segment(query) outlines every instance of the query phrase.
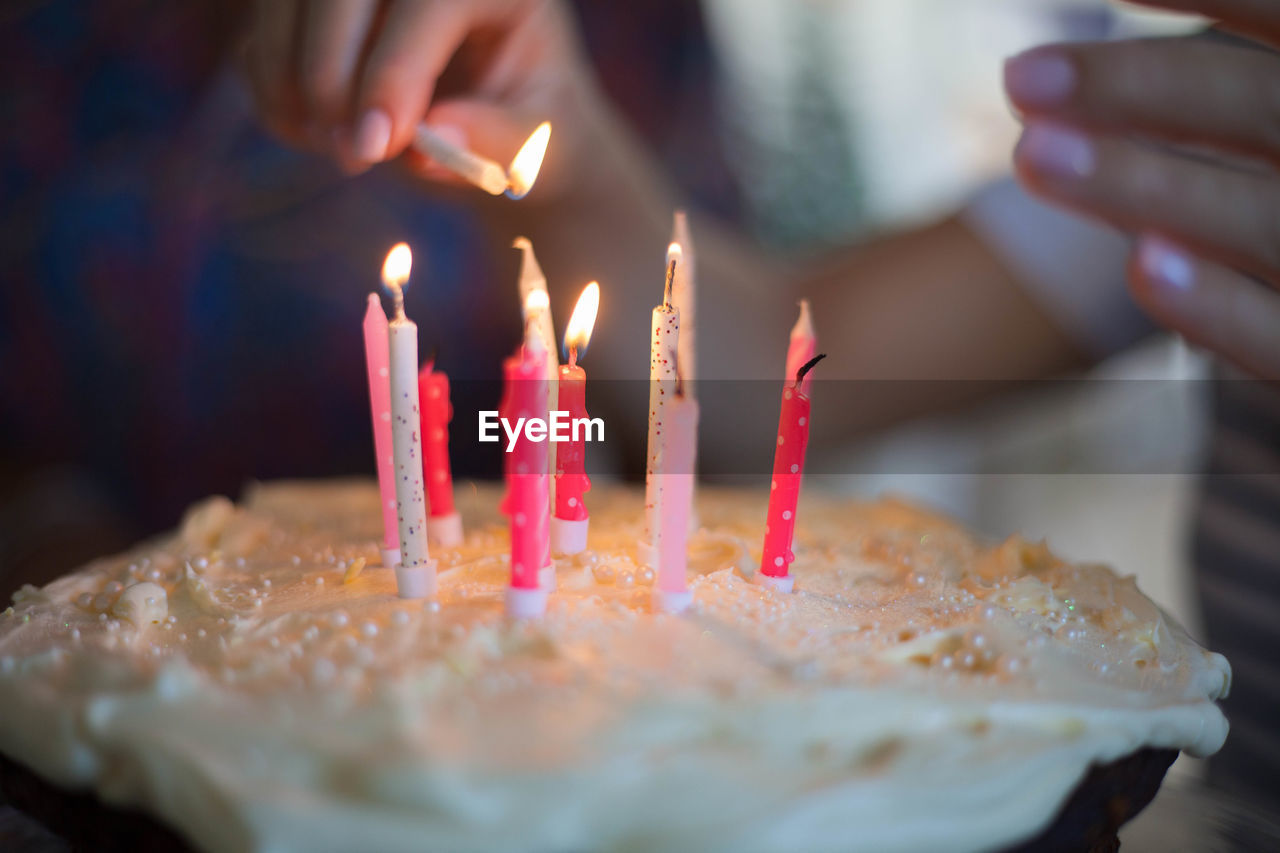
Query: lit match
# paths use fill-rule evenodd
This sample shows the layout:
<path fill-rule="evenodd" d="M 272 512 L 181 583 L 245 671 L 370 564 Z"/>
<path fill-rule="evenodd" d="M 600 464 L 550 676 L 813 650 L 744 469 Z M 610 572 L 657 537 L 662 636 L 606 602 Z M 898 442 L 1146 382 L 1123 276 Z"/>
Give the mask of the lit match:
<path fill-rule="evenodd" d="M 480 155 L 434 132 L 425 125 L 419 125 L 416 130 L 413 146 L 417 151 L 472 184 L 495 196 L 505 194 L 510 198 L 519 200 L 530 192 L 538 176 L 546 150 L 551 131 L 550 122 L 542 122 L 523 144 L 506 170 L 497 162 Z"/>

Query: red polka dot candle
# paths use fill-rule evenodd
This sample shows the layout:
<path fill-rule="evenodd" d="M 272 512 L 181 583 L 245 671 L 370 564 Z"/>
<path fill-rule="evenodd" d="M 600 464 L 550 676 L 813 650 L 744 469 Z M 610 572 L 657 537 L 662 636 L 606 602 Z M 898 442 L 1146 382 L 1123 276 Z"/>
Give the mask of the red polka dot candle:
<path fill-rule="evenodd" d="M 788 374 L 783 391 L 760 571 L 756 575 L 757 582 L 785 592 L 792 591 L 794 580 L 789 570 L 795 556 L 792 549 L 805 456 L 810 430 L 810 398 L 808 394 L 811 370 L 823 356 L 811 356 L 816 345 L 807 303 L 802 303 L 800 319 L 793 330 L 788 360 Z M 795 353 L 807 353 L 811 358 L 793 367 L 791 358 Z"/>
<path fill-rule="evenodd" d="M 451 548 L 460 545 L 463 540 L 461 517 L 455 509 L 448 444 L 448 430 L 452 415 L 449 380 L 447 374 L 434 368 L 434 361 L 428 361 L 419 372 L 418 379 L 424 450 L 424 469 L 429 506 L 427 533 L 431 544 Z"/>
<path fill-rule="evenodd" d="M 554 553 L 574 554 L 585 551 L 590 518 L 583 498 L 592 485 L 585 471 L 586 431 L 578 426 L 585 423 L 588 417 L 586 406 L 586 372 L 577 362 L 589 342 L 599 305 L 599 284 L 592 282 L 587 285 L 576 305 L 565 334 L 565 347 L 568 353 L 568 364 L 559 367 L 558 408 L 570 422 L 569 439 L 556 444 L 556 468 L 554 484 L 555 509 L 551 524 L 551 546 Z"/>

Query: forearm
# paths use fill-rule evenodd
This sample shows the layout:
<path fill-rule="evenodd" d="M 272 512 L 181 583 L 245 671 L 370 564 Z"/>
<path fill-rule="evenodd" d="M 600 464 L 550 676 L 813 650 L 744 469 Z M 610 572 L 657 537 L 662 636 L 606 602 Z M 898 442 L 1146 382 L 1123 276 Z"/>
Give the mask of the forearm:
<path fill-rule="evenodd" d="M 1004 383 L 1044 376 L 1084 364 L 1084 356 L 1033 301 L 996 255 L 958 218 L 810 258 L 785 258 L 770 254 L 738 232 L 694 211 L 691 219 L 698 264 L 699 382 L 781 380 L 788 335 L 800 297 L 812 300 L 825 361 L 818 375 L 824 380 L 873 380 L 877 382 L 823 382 L 822 420 L 815 424 L 815 439 L 839 437 L 939 408 L 966 403 Z M 603 379 L 645 379 L 648 362 L 649 311 L 661 299 L 664 257 L 677 196 L 657 166 L 610 113 L 601 111 L 593 156 L 581 159 L 574 192 L 546 206 L 493 204 L 494 250 L 506 247 L 517 232 L 530 236 L 550 281 L 555 315 L 566 318 L 581 285 L 594 278 L 602 281 L 602 305 L 590 357 L 593 385 L 608 394 Z M 627 406 L 624 400 L 602 399 L 604 405 Z"/>
<path fill-rule="evenodd" d="M 824 405 L 815 440 L 882 426 L 902 419 L 976 401 L 1000 387 L 1084 366 L 1088 358 L 1028 295 L 1025 288 L 986 245 L 956 216 L 940 222 L 830 254 L 798 269 L 788 289 L 812 299 L 823 349 L 828 355 L 820 373 L 825 380 L 853 380 L 829 385 L 826 393 L 841 395 L 837 405 Z"/>

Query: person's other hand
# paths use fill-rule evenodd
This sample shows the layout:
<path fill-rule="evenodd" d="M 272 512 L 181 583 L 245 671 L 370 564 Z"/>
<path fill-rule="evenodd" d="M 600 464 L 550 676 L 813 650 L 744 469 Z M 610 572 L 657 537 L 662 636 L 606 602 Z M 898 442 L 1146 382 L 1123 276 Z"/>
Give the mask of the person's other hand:
<path fill-rule="evenodd" d="M 576 145 L 575 130 L 585 133 L 591 125 L 592 86 L 565 8 L 550 0 L 257 0 L 244 53 L 244 63 L 259 112 L 269 128 L 287 142 L 329 154 L 353 171 L 399 156 L 411 143 L 416 125 L 423 121 L 439 133 L 505 165 L 540 120 L 553 120 L 557 160 L 571 159 Z M 459 180 L 425 158 L 413 158 L 423 174 L 449 183 Z M 556 172 L 550 160 L 538 186 L 544 198 L 555 192 Z"/>
<path fill-rule="evenodd" d="M 1196 38 L 1043 46 L 1015 57 L 1006 64 L 1005 87 L 1015 107 L 1024 114 L 1026 127 L 1013 157 L 1019 177 L 1032 191 L 1130 231 L 1138 237 L 1130 269 L 1130 286 L 1138 302 L 1154 319 L 1263 378 L 1280 378 L 1280 178 L 1275 170 L 1280 163 L 1280 56 L 1259 47 Z M 1280 47 L 1280 4 L 1272 0 L 1143 0 L 1148 5 L 1199 13 L 1220 20 L 1228 29 Z"/>

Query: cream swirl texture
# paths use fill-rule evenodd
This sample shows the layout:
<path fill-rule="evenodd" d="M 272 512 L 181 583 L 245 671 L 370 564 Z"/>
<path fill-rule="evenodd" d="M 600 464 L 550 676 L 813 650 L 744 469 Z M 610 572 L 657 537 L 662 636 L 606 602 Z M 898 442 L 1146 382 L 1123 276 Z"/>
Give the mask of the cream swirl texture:
<path fill-rule="evenodd" d="M 503 616 L 508 550 L 494 490 L 479 489 L 458 502 L 471 532 L 463 546 L 440 553 L 440 596 L 428 602 L 397 599 L 393 574 L 378 565 L 378 491 L 363 481 L 261 485 L 239 507 L 219 498 L 194 507 L 177 532 L 18 596 L 0 620 L 0 750 L 58 784 L 149 810 L 208 851 L 656 849 L 702 851 L 989 849 L 1031 836 L 1047 824 L 1089 767 L 1152 746 L 1205 755 L 1221 747 L 1228 726 L 1213 701 L 1229 689 L 1227 661 L 1199 647 L 1127 579 L 1102 566 L 1071 564 L 1020 538 L 990 544 L 943 517 L 900 503 L 803 502 L 794 567 L 798 591 L 788 596 L 751 584 L 764 516 L 764 496 L 706 490 L 699 496 L 700 530 L 689 539 L 694 607 L 682 617 L 650 612 L 652 573 L 633 559 L 644 515 L 641 494 L 619 489 L 594 491 L 591 551 L 557 562 L 559 585 L 542 620 L 514 623 Z"/>

